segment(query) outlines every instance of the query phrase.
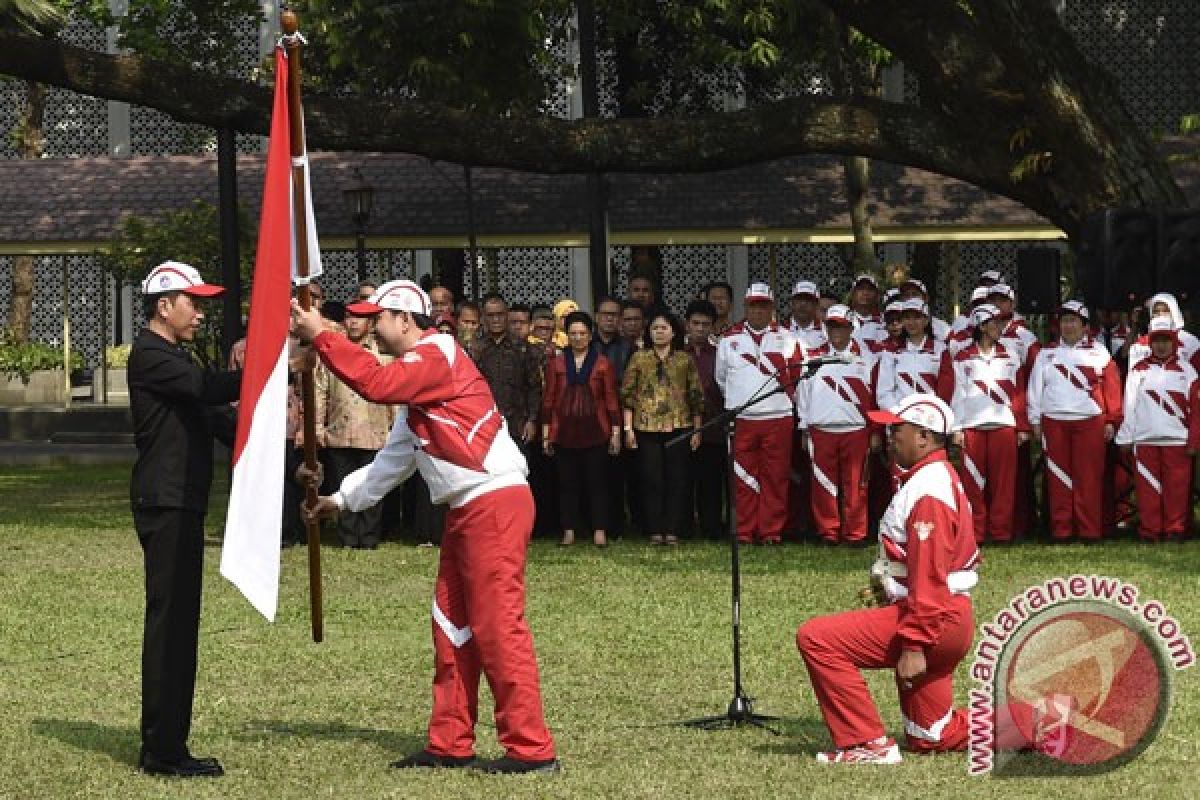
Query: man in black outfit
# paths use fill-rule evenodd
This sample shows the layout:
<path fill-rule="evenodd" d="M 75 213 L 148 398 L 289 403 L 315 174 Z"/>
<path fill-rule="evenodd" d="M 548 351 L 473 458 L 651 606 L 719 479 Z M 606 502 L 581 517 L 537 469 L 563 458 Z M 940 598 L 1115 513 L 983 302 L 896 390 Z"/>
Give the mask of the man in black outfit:
<path fill-rule="evenodd" d="M 216 759 L 194 758 L 187 749 L 196 673 L 204 539 L 203 526 L 212 478 L 214 434 L 232 439 L 232 417 L 219 417 L 212 408 L 238 399 L 242 373 L 208 373 L 193 363 L 182 343 L 192 340 L 203 316 L 197 300 L 222 294 L 224 288 L 206 283 L 192 266 L 168 261 L 153 269 L 142 285 L 148 322 L 133 344 L 128 364 L 131 407 L 138 456 L 131 479 L 131 501 L 135 527 L 144 553 L 146 605 L 142 659 L 142 696 L 140 769 L 145 773 L 183 777 L 218 776 L 224 773 Z"/>

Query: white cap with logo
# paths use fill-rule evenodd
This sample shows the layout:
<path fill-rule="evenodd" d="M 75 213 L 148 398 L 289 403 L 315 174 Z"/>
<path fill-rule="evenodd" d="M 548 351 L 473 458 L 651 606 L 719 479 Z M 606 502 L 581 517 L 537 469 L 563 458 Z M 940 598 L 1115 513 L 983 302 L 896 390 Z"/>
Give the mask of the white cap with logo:
<path fill-rule="evenodd" d="M 401 279 L 387 282 L 377 288 L 374 294 L 366 301 L 350 304 L 345 307 L 346 312 L 359 316 L 368 316 L 377 314 L 384 310 L 403 311 L 431 316 L 432 312 L 432 305 L 428 294 L 413 281 Z"/>
<path fill-rule="evenodd" d="M 815 283 L 811 281 L 801 280 L 794 284 L 791 295 L 792 297 L 804 295 L 819 299 L 820 293 Z"/>
<path fill-rule="evenodd" d="M 928 305 L 923 299 L 914 297 L 907 300 L 902 301 L 902 312 L 915 311 L 927 317 L 929 316 L 929 310 Z"/>
<path fill-rule="evenodd" d="M 971 315 L 971 324 L 977 327 L 987 322 L 1000 316 L 1000 312 L 999 308 L 992 304 L 984 303 L 973 309 Z"/>
<path fill-rule="evenodd" d="M 949 434 L 954 428 L 954 415 L 949 406 L 936 395 L 928 393 L 916 393 L 909 396 L 888 411 L 879 410 L 868 412 L 869 419 L 878 424 L 887 425 L 910 423 L 940 434 Z"/>
<path fill-rule="evenodd" d="M 1090 319 L 1087 307 L 1080 301 L 1074 300 L 1070 300 L 1062 304 L 1059 311 L 1060 316 L 1065 313 L 1077 315 L 1086 321 Z"/>
<path fill-rule="evenodd" d="M 185 263 L 173 261 L 166 261 L 154 267 L 141 284 L 141 292 L 146 295 L 151 295 L 177 291 L 196 297 L 213 297 L 224 293 L 225 289 L 218 285 L 205 283 L 197 269 Z"/>
<path fill-rule="evenodd" d="M 747 290 L 744 297 L 744 301 L 749 302 L 774 302 L 772 290 L 768 284 L 761 282 L 751 283 Z"/>

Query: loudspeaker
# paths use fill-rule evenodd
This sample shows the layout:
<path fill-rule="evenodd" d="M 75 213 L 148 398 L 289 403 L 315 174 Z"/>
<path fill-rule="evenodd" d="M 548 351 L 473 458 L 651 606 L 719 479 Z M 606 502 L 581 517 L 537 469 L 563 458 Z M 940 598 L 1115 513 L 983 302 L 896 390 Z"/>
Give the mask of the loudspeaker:
<path fill-rule="evenodd" d="M 1060 303 L 1060 251 L 1052 248 L 1028 248 L 1017 251 L 1017 310 L 1024 314 L 1047 314 L 1056 311 Z"/>
<path fill-rule="evenodd" d="M 1084 223 L 1077 251 L 1076 280 L 1078 289 L 1088 304 L 1095 308 L 1130 309 L 1158 291 L 1172 292 L 1185 305 L 1200 305 L 1200 211 L 1187 209 L 1171 209 L 1152 211 L 1125 209 L 1109 209 L 1090 216 Z"/>
<path fill-rule="evenodd" d="M 1200 305 L 1200 210 L 1167 210 L 1160 213 L 1159 218 L 1157 250 L 1158 269 L 1157 290 L 1172 292 L 1183 307 Z"/>

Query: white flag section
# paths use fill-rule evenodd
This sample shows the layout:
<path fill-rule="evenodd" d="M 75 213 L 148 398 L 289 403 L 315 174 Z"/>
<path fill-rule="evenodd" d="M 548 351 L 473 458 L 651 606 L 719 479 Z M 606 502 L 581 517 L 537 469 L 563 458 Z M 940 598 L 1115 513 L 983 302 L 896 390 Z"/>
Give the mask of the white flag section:
<path fill-rule="evenodd" d="M 293 250 L 291 159 L 287 97 L 287 66 L 281 47 L 276 50 L 276 83 L 248 326 L 245 365 L 243 370 L 236 439 L 233 451 L 233 471 L 220 573 L 238 587 L 258 611 L 272 621 L 276 612 L 279 594 L 281 517 L 284 493 L 291 279 L 290 266 Z M 315 228 L 309 216 L 310 242 L 315 243 Z"/>
<path fill-rule="evenodd" d="M 287 407 L 287 387 L 288 351 L 285 344 L 259 398 L 258 407 L 252 417 L 251 428 L 234 468 L 228 507 L 225 539 L 221 559 L 220 573 L 235 585 L 264 617 L 273 622 L 277 609 L 280 572 L 280 530 L 285 464 L 286 414 L 278 411 Z"/>
<path fill-rule="evenodd" d="M 303 167 L 305 194 L 306 230 L 308 258 L 309 278 L 314 279 L 320 276 L 323 272 L 312 201 L 312 186 L 310 175 L 307 154 L 293 160 L 294 165 Z M 293 282 L 297 284 L 298 271 L 296 250 L 293 248 L 291 263 L 291 274 Z M 295 230 L 294 207 L 292 213 L 292 229 Z"/>

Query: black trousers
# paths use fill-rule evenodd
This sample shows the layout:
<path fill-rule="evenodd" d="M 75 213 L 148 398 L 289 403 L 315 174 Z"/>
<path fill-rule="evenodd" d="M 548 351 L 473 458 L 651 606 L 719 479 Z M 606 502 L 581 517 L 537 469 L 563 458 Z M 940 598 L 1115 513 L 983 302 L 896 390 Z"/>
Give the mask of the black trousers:
<path fill-rule="evenodd" d="M 540 440 L 530 445 L 523 446 L 522 450 L 526 457 L 529 470 L 529 481 L 535 504 L 535 520 L 534 535 L 539 536 L 557 535 L 561 520 L 559 496 L 559 479 L 557 473 L 557 466 L 552 459 L 545 455 Z"/>
<path fill-rule="evenodd" d="M 687 441 L 667 449 L 666 442 L 681 432 L 659 433 L 636 431 L 638 445 L 639 475 L 641 479 L 642 505 L 646 533 L 680 535 L 691 529 L 685 522 L 689 516 L 690 448 Z"/>
<path fill-rule="evenodd" d="M 168 763 L 187 755 L 196 674 L 203 563 L 203 513 L 176 509 L 142 509 L 134 511 L 134 522 L 144 555 L 146 605 L 142 657 L 142 697 L 141 728 L 142 750 Z"/>
<path fill-rule="evenodd" d="M 287 545 L 305 542 L 307 537 L 306 528 L 301 518 L 300 507 L 304 500 L 305 494 L 304 489 L 294 479 L 296 471 L 304 460 L 302 449 L 294 447 L 293 441 L 289 439 L 285 457 L 284 494 L 282 517 L 282 530 L 281 539 L 283 544 Z"/>
<path fill-rule="evenodd" d="M 555 451 L 558 467 L 559 505 L 562 529 L 578 532 L 585 529 L 589 518 L 592 530 L 607 530 L 610 517 L 609 501 L 607 485 L 608 471 L 607 453 L 604 445 L 586 448 L 557 447 Z M 581 503 L 586 498 L 588 514 L 585 516 Z"/>
<path fill-rule="evenodd" d="M 383 501 L 366 510 L 359 512 L 343 512 L 338 515 L 337 530 L 340 541 L 344 546 L 356 548 L 372 548 L 378 545 L 382 537 Z M 332 478 L 331 483 L 333 487 L 338 487 L 346 476 L 371 462 L 376 454 L 376 450 L 353 448 L 329 448 L 325 451 Z"/>
<path fill-rule="evenodd" d="M 698 534 L 713 540 L 725 539 L 728 534 L 728 527 L 724 520 L 725 499 L 728 491 L 727 448 L 726 443 L 702 442 L 699 448 L 691 454 L 693 492 L 698 520 Z"/>

